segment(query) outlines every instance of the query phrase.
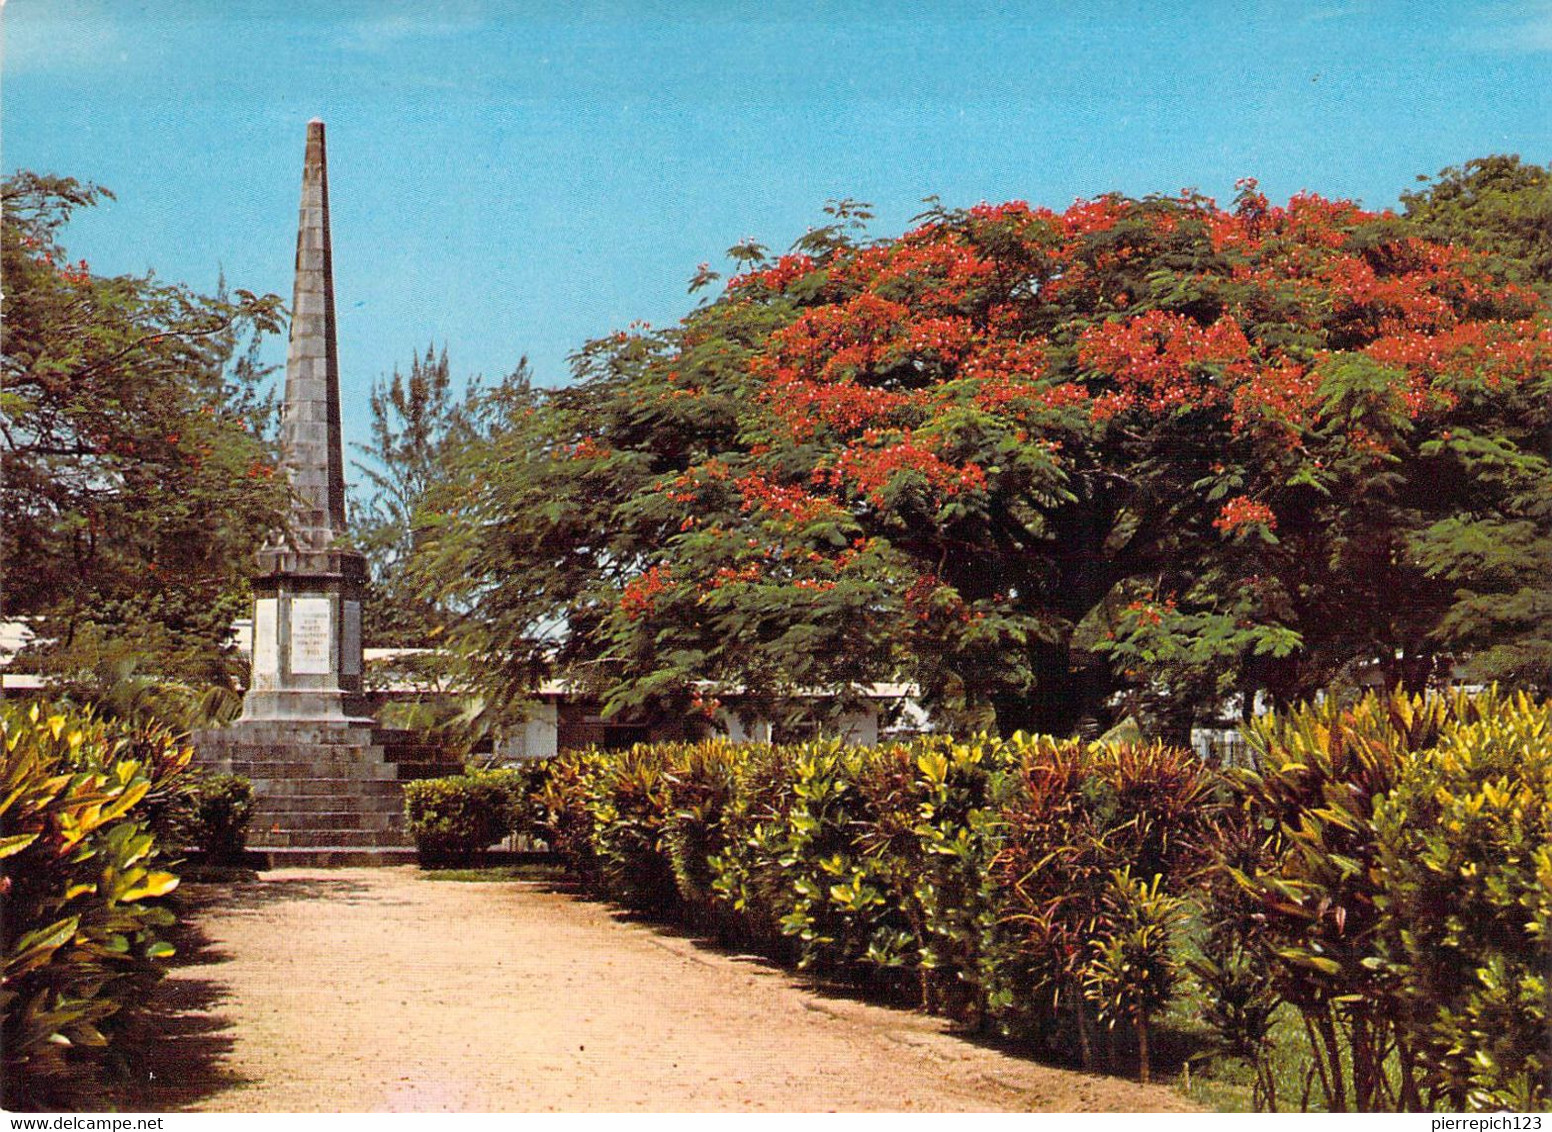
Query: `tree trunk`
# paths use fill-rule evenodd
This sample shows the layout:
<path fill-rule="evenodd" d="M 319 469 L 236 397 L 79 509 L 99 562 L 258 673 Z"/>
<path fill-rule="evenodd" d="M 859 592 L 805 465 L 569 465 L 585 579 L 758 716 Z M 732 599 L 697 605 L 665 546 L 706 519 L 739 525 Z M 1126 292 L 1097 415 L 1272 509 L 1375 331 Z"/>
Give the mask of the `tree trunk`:
<path fill-rule="evenodd" d="M 1074 1005 L 1082 1065 L 1085 1070 L 1091 1071 L 1095 1069 L 1095 1060 L 1091 1037 L 1086 1012 L 1082 1004 L 1081 998 L 1077 998 Z"/>
<path fill-rule="evenodd" d="M 1108 674 L 1100 670 L 1074 669 L 1071 665 L 1071 650 L 1067 641 L 1056 644 L 1036 643 L 1030 646 L 1030 663 L 1036 674 L 1035 687 L 1024 693 L 996 693 L 991 698 L 999 733 L 1006 737 L 1017 731 L 1063 737 L 1072 736 L 1085 716 L 1097 716 L 1110 689 Z"/>

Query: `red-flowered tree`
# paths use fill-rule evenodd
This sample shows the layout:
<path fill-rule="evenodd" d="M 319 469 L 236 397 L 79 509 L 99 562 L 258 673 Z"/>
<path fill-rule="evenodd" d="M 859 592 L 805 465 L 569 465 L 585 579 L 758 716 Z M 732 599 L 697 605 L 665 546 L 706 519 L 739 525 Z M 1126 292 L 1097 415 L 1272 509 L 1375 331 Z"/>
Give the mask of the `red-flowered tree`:
<path fill-rule="evenodd" d="M 516 695 L 537 671 L 588 676 L 618 704 L 705 699 L 704 680 L 778 702 L 795 690 L 905 677 L 961 722 L 1062 732 L 1133 710 L 1175 734 L 1237 693 L 1291 699 L 1367 668 L 1409 686 L 1427 681 L 1466 646 L 1481 652 L 1502 642 L 1451 640 L 1449 618 L 1463 598 L 1528 586 L 1524 563 L 1493 562 L 1489 541 L 1504 526 L 1544 537 L 1551 484 L 1545 451 L 1552 335 L 1535 291 L 1503 280 L 1478 253 L 1423 240 L 1401 218 L 1306 194 L 1275 207 L 1247 181 L 1230 211 L 1201 196 L 1081 201 L 1061 213 L 1017 203 L 931 212 L 899 239 L 861 241 L 849 206 L 773 263 L 754 245 L 734 250 L 748 262 L 721 296 L 664 332 L 641 328 L 589 345 L 578 357 L 578 379 L 468 458 L 432 523 L 430 575 L 471 605 L 469 646 L 514 660 L 489 676 L 495 691 Z M 1525 621 L 1520 650 L 1494 674 L 1545 685 L 1550 653 Z"/>

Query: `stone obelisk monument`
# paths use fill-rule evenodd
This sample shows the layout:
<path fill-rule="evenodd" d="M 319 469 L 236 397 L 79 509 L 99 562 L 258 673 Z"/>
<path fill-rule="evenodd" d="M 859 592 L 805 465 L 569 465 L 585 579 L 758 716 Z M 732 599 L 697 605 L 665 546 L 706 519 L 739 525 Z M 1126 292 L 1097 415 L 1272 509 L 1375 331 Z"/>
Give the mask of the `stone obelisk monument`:
<path fill-rule="evenodd" d="M 261 552 L 254 587 L 252 678 L 244 703 L 243 720 L 368 721 L 362 701 L 361 613 L 365 566 L 362 554 L 334 545 L 347 526 L 324 123 L 315 119 L 308 124 L 295 267 L 295 278 L 282 424 L 284 463 L 293 495 L 290 528 Z"/>
<path fill-rule="evenodd" d="M 247 843 L 274 863 L 322 865 L 395 863 L 415 856 L 403 829 L 401 780 L 457 769 L 437 765 L 435 752 L 410 733 L 376 728 L 363 695 L 361 615 L 365 567 L 363 555 L 336 543 L 346 530 L 345 493 L 324 123 L 314 119 L 307 130 L 282 431 L 284 463 L 293 498 L 289 523 L 259 554 L 254 589 L 251 679 L 241 718 L 229 727 L 199 732 L 194 736 L 199 763 L 214 771 L 246 775 L 254 784 L 255 810 Z"/>

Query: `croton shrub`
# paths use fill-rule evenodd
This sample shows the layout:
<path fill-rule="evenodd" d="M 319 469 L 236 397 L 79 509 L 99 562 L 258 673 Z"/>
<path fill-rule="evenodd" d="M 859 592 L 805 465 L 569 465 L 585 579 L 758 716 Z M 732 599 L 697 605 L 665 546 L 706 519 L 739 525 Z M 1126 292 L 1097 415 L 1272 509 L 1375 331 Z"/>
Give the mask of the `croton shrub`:
<path fill-rule="evenodd" d="M 77 1107 L 92 1094 L 104 1056 L 119 1041 L 125 1009 L 142 1000 L 174 949 L 162 936 L 174 915 L 157 900 L 177 886 L 151 825 L 159 812 L 176 805 L 192 752 L 157 724 L 108 723 L 75 709 L 0 705 L 0 929 L 4 968 L 0 989 L 0 1036 L 3 1040 L 6 1108 Z"/>
<path fill-rule="evenodd" d="M 740 947 L 756 947 L 815 974 L 917 1002 L 922 1008 L 1079 1056 L 1086 1066 L 1150 1068 L 1150 1037 L 1159 1016 L 1190 982 L 1220 1052 L 1255 1064 L 1258 1106 L 1319 1103 L 1332 1110 L 1534 1108 L 1548 1104 L 1548 973 L 1552 966 L 1552 706 L 1491 691 L 1479 696 L 1366 695 L 1354 703 L 1326 702 L 1262 720 L 1250 729 L 1254 768 L 1222 769 L 1161 743 L 941 736 L 859 749 L 829 739 L 792 746 L 736 745 L 723 740 L 560 754 L 534 783 L 528 819 L 596 892 L 645 912 L 680 918 Z M 1308 1034 L 1308 1085 L 1302 1096 L 1279 1095 L 1271 1060 L 1273 1020 L 1281 1014 Z"/>

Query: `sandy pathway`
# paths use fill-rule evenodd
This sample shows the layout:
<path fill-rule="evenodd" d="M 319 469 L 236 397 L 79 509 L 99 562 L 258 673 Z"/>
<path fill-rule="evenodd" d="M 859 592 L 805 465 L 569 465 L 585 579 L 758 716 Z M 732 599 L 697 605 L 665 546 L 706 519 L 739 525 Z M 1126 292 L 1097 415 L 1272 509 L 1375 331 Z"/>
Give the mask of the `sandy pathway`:
<path fill-rule="evenodd" d="M 612 916 L 609 909 L 528 882 L 466 883 L 430 880 L 413 868 L 366 870 L 282 870 L 231 888 L 190 887 L 184 898 L 197 914 L 179 966 L 159 990 L 157 1033 L 141 1103 L 150 1108 L 242 1111 L 383 1110 L 686 1110 L 1158 1110 L 1190 1107 L 1170 1090 L 1043 1067 L 950 1035 L 938 1019 L 808 992 L 784 972 Z"/>

